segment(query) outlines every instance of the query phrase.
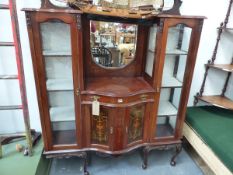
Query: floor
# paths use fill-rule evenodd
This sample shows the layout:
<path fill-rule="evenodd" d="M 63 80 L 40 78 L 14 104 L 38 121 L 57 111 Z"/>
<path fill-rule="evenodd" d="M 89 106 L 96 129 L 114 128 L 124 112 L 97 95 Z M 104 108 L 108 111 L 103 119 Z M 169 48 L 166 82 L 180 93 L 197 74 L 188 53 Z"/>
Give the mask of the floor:
<path fill-rule="evenodd" d="M 14 142 L 10 144 L 6 145 L 3 146 L 3 156 L 1 160 L 0 158 L 0 175 L 35 175 L 37 168 L 38 164 L 40 160 L 43 147 L 43 144 L 41 140 L 34 148 L 33 155 L 32 157 L 24 156 L 22 152 L 20 152 L 20 153 L 16 151 L 16 144 L 26 145 L 26 141 L 25 140 L 21 140 L 21 141 Z"/>
<path fill-rule="evenodd" d="M 112 158 L 113 157 L 101 157 L 94 154 L 92 156 L 92 162 L 88 169 L 90 175 L 154 175 L 152 174 L 161 175 L 203 175 L 201 170 L 191 158 L 184 149 L 177 158 L 177 165 L 174 167 L 170 166 L 170 159 L 173 153 L 173 150 L 160 151 L 162 150 L 155 150 L 150 153 L 149 160 L 149 166 L 145 171 L 141 167 L 142 162 L 141 157 L 138 151 L 121 156 Z M 77 158 L 72 158 L 68 159 L 54 159 L 52 163 L 50 175 L 79 175 L 83 174 L 82 161 Z"/>

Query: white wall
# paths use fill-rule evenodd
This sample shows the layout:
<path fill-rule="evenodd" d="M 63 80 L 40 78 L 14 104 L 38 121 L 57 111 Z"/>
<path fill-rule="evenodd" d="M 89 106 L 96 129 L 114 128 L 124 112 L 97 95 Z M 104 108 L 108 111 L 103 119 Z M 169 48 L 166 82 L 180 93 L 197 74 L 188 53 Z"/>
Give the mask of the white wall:
<path fill-rule="evenodd" d="M 225 17 L 226 11 L 230 0 L 213 1 L 211 0 L 184 0 L 181 11 L 185 15 L 202 15 L 208 17 L 205 21 L 196 65 L 194 75 L 189 102 L 189 106 L 191 106 L 193 102 L 193 96 L 199 91 L 204 73 L 204 65 L 211 57 L 215 44 L 217 31 L 216 29 Z M 29 44 L 24 12 L 20 10 L 25 7 L 32 8 L 40 8 L 40 0 L 18 0 L 17 3 L 22 48 L 27 91 L 29 110 L 31 121 L 31 127 L 40 130 L 40 126 L 39 113 L 34 80 Z M 23 131 L 24 128 L 21 114 L 16 112 L 10 114 L 0 113 L 0 133 L 7 132 Z M 233 53 L 233 49 L 231 49 L 233 38 L 233 33 L 225 33 L 219 47 L 218 57 L 217 58 L 216 63 L 230 63 Z M 215 71 L 216 72 L 210 71 L 207 81 L 205 94 L 220 94 L 224 80 L 224 73 Z M 11 102 L 16 98 L 15 103 L 21 103 L 17 98 L 19 94 L 16 89 L 16 86 L 12 85 L 4 86 L 0 84 L 0 91 L 13 91 L 11 92 L 0 93 L 0 102 L 4 101 Z M 3 63 L 0 58 L 0 74 L 3 67 L 4 69 Z M 230 86 L 231 92 L 233 89 L 233 81 L 231 77 Z M 15 69 L 13 60 L 7 65 L 11 65 L 12 69 Z M 233 21 L 231 17 L 229 25 L 233 27 Z M 0 32 L 0 37 L 6 35 L 9 30 L 6 33 Z M 233 93 L 228 92 L 228 96 L 229 94 L 233 100 Z M 0 12 L 0 19 L 4 19 L 3 18 Z"/>

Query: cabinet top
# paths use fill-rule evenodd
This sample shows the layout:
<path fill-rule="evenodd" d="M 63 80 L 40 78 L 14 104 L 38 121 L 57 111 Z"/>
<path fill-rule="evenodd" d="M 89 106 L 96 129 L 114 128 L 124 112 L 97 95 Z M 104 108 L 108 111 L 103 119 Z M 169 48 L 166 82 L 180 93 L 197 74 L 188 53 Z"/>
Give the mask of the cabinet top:
<path fill-rule="evenodd" d="M 51 13 L 59 13 L 78 14 L 83 14 L 100 16 L 107 17 L 115 17 L 127 19 L 147 19 L 166 18 L 170 18 L 197 19 L 206 19 L 206 17 L 204 16 L 196 16 L 184 15 L 180 15 L 160 14 L 149 14 L 149 12 L 147 11 L 139 11 L 135 14 L 130 14 L 129 10 L 127 9 L 112 9 L 112 11 L 103 11 L 96 9 L 99 7 L 95 6 L 88 6 L 88 7 L 81 9 L 83 10 L 78 10 L 70 8 L 63 9 L 63 8 L 58 9 L 44 8 L 39 9 L 37 8 L 23 8 L 22 11 L 31 12 Z"/>

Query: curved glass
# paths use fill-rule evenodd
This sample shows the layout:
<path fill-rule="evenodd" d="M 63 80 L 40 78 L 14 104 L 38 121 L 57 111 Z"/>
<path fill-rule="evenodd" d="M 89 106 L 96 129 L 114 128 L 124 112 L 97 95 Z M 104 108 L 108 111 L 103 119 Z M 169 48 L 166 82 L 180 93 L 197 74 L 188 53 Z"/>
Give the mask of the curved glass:
<path fill-rule="evenodd" d="M 178 118 L 178 112 L 183 85 L 183 83 L 188 54 L 188 50 L 189 48 L 192 29 L 183 24 L 179 24 L 169 28 L 168 32 L 165 62 L 163 70 L 162 87 L 160 98 L 157 123 L 156 137 L 174 137 L 175 132 Z"/>
<path fill-rule="evenodd" d="M 135 58 L 137 38 L 137 26 L 132 24 L 120 23 L 109 22 L 95 21 L 90 21 L 90 45 L 92 57 L 93 61 L 98 65 L 105 68 L 121 68 L 131 63 Z"/>

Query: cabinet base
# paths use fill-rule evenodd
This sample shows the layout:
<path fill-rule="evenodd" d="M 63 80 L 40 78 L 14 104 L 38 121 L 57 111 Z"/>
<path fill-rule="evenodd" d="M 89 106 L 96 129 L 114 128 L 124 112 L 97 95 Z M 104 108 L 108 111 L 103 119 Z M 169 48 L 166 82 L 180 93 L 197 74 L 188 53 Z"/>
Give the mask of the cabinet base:
<path fill-rule="evenodd" d="M 176 158 L 182 150 L 182 143 L 178 143 L 169 145 L 151 146 L 147 146 L 143 148 L 143 162 L 142 167 L 143 169 L 147 169 L 148 165 L 148 156 L 149 152 L 155 149 L 164 150 L 175 148 L 175 153 L 172 157 L 170 163 L 171 166 L 175 166 L 176 164 L 176 160 L 175 160 Z"/>
<path fill-rule="evenodd" d="M 84 173 L 84 175 L 89 175 L 89 172 L 87 170 L 87 165 L 88 157 L 87 152 L 82 151 L 79 151 L 75 152 L 67 152 L 61 153 L 63 152 L 57 153 L 53 153 L 44 155 L 47 157 L 45 158 L 64 158 L 77 157 L 82 158 L 84 161 L 83 169 Z"/>

